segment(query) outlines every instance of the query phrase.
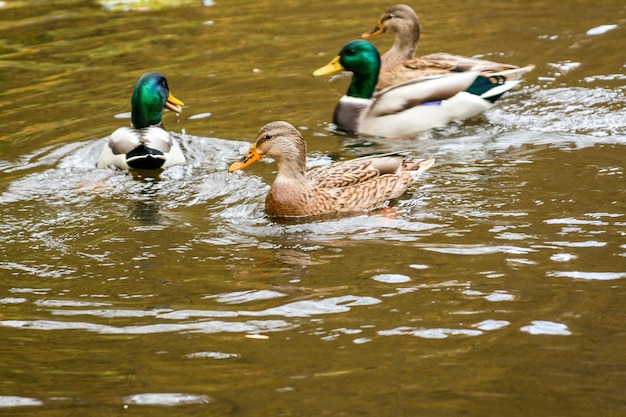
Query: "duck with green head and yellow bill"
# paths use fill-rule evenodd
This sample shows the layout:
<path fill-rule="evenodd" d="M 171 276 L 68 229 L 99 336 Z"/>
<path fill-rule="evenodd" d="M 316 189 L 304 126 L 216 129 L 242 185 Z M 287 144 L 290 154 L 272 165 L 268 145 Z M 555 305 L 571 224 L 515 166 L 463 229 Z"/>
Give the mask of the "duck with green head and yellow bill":
<path fill-rule="evenodd" d="M 181 112 L 184 103 L 172 95 L 165 77 L 158 73 L 147 73 L 138 80 L 131 99 L 131 126 L 118 128 L 108 139 L 101 153 L 97 164 L 99 168 L 114 166 L 123 169 L 163 169 L 173 165 L 186 163 L 186 159 L 179 145 L 165 129 L 162 120 L 162 110 L 166 108 L 177 113 Z"/>
<path fill-rule="evenodd" d="M 260 129 L 254 143 L 244 157 L 230 166 L 229 172 L 240 170 L 265 157 L 273 158 L 278 163 L 278 172 L 266 198 L 265 211 L 270 217 L 303 217 L 374 210 L 385 207 L 389 200 L 400 197 L 418 178 L 421 174 L 433 165 L 434 159 L 430 158 L 419 160 L 410 158 L 407 152 L 373 155 L 306 170 L 306 143 L 299 131 L 287 122 L 279 121 L 270 123 Z"/>
<path fill-rule="evenodd" d="M 341 98 L 335 108 L 333 121 L 337 127 L 343 130 L 381 137 L 410 137 L 435 127 L 442 127 L 451 122 L 459 122 L 482 113 L 492 107 L 498 98 L 518 84 L 520 80 L 511 76 L 509 70 L 484 75 L 478 70 L 455 72 L 418 78 L 380 90 L 376 90 L 381 63 L 378 51 L 369 41 L 359 39 L 349 42 L 330 63 L 314 71 L 313 76 L 331 75 L 343 71 L 351 71 L 353 75 L 346 94 Z"/>
<path fill-rule="evenodd" d="M 397 4 L 386 9 L 380 17 L 374 28 L 362 34 L 361 38 L 368 39 L 374 36 L 387 33 L 394 36 L 394 42 L 391 48 L 381 56 L 381 68 L 376 88 L 381 89 L 408 81 L 416 78 L 469 71 L 480 71 L 482 75 L 489 76 L 490 73 L 498 73 L 506 71 L 506 79 L 519 79 L 534 68 L 533 64 L 522 68 L 513 65 L 445 53 L 436 53 L 418 57 L 414 56 L 418 47 L 421 31 L 421 25 L 418 16 L 410 6 L 403 4 Z"/>

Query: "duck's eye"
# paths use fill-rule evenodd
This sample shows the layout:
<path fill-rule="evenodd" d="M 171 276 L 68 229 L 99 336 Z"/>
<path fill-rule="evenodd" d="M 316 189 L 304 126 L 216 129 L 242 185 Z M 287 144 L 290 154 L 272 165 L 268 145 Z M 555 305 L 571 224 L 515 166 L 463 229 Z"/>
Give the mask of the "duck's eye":
<path fill-rule="evenodd" d="M 347 49 L 345 52 L 346 55 L 351 56 L 355 55 L 356 53 L 354 49 Z"/>
<path fill-rule="evenodd" d="M 272 139 L 273 136 L 272 135 L 268 133 L 269 134 L 265 134 L 262 138 L 257 141 L 257 145 L 259 145 L 271 139 Z"/>

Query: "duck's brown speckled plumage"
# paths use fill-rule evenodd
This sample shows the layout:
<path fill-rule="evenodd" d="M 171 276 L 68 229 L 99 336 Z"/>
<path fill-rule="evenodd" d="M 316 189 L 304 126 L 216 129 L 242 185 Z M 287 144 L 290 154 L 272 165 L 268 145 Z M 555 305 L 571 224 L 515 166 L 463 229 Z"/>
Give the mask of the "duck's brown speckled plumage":
<path fill-rule="evenodd" d="M 410 6 L 403 4 L 397 4 L 388 8 L 381 16 L 375 27 L 361 36 L 365 39 L 379 34 L 386 33 L 394 35 L 394 44 L 386 53 L 381 56 L 381 69 L 378 81 L 377 88 L 381 89 L 417 78 L 466 71 L 479 71 L 486 74 L 518 69 L 518 66 L 445 53 L 437 53 L 416 57 L 414 55 L 417 49 L 421 31 L 421 26 L 418 16 Z M 509 71 L 509 79 L 518 79 L 535 67 L 529 66 L 522 72 Z"/>
<path fill-rule="evenodd" d="M 251 149 L 242 160 L 231 165 L 230 172 L 243 168 L 267 155 L 278 162 L 278 174 L 267 195 L 265 210 L 268 215 L 274 217 L 296 217 L 313 216 L 334 213 L 365 211 L 383 207 L 388 200 L 399 197 L 415 182 L 420 175 L 435 162 L 432 158 L 418 161 L 407 158 L 406 154 L 399 153 L 371 156 L 340 162 L 306 171 L 306 143 L 298 130 L 288 123 L 279 121 L 270 123 L 261 128 Z"/>

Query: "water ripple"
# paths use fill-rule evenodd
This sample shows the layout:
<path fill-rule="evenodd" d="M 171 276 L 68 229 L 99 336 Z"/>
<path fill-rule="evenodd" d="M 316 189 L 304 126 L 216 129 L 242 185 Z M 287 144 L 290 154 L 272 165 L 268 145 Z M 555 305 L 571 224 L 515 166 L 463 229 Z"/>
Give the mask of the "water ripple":
<path fill-rule="evenodd" d="M 536 250 L 514 246 L 495 246 L 473 245 L 442 245 L 434 246 L 430 245 L 428 246 L 423 246 L 423 249 L 435 252 L 442 253 L 462 255 L 484 255 L 497 253 L 516 254 L 516 255 L 536 252 Z"/>
<path fill-rule="evenodd" d="M 179 393 L 144 393 L 140 394 L 136 394 L 128 396 L 124 398 L 124 404 L 133 405 L 151 405 L 172 406 L 176 406 L 194 404 L 206 404 L 210 402 L 210 397 L 203 395 L 198 395 Z"/>
<path fill-rule="evenodd" d="M 415 328 L 403 326 L 388 330 L 381 330 L 377 332 L 378 335 L 383 336 L 401 336 L 406 335 L 430 339 L 444 339 L 450 336 L 462 335 L 469 336 L 478 336 L 483 334 L 481 330 L 461 329 L 437 328 Z"/>
<path fill-rule="evenodd" d="M 488 319 L 474 325 L 472 326 L 480 330 L 487 331 L 497 330 L 505 327 L 511 324 L 509 323 L 511 322 L 504 320 L 498 320 Z"/>
<path fill-rule="evenodd" d="M 524 332 L 528 333 L 532 335 L 563 335 L 567 336 L 572 334 L 568 329 L 566 325 L 549 321 L 534 320 L 531 325 L 523 326 L 520 330 Z"/>
<path fill-rule="evenodd" d="M 196 352 L 189 354 L 185 355 L 186 358 L 193 359 L 201 358 L 203 359 L 207 358 L 212 359 L 224 359 L 237 358 L 241 355 L 233 353 L 213 352 Z"/>
<path fill-rule="evenodd" d="M 252 320 L 245 322 L 208 321 L 193 323 L 167 324 L 160 324 L 137 326 L 125 326 L 119 327 L 83 322 L 67 322 L 47 320 L 35 320 L 31 321 L 17 320 L 0 320 L 0 325 L 8 327 L 39 330 L 83 330 L 103 334 L 145 334 L 150 334 L 176 332 L 223 333 L 254 333 L 283 331 L 293 329 L 296 325 L 280 320 Z"/>
<path fill-rule="evenodd" d="M 553 271 L 546 274 L 549 276 L 569 278 L 584 280 L 598 280 L 602 281 L 622 279 L 622 278 L 626 278 L 626 272 L 594 272 L 572 271 Z"/>
<path fill-rule="evenodd" d="M 51 315 L 64 316 L 74 316 L 89 315 L 108 319 L 150 317 L 157 319 L 182 321 L 192 318 L 221 318 L 277 316 L 290 317 L 309 317 L 317 315 L 335 314 L 350 311 L 352 307 L 378 304 L 381 300 L 371 297 L 361 297 L 349 295 L 318 300 L 304 300 L 292 302 L 281 306 L 258 311 L 184 310 L 173 311 L 168 309 L 152 310 L 94 309 L 59 310 L 50 310 Z M 0 321 L 1 326 L 17 328 L 45 330 L 83 330 L 105 334 L 147 334 L 173 332 L 198 332 L 207 333 L 230 332 L 255 333 L 282 331 L 292 329 L 299 326 L 283 320 L 268 320 L 249 320 L 241 322 L 233 321 L 211 320 L 205 321 L 121 326 L 105 325 L 86 322 L 69 322 L 50 320 L 8 320 Z M 64 304 L 53 301 L 51 305 Z M 70 306 L 74 303 L 66 303 Z"/>
<path fill-rule="evenodd" d="M 0 396 L 0 408 L 16 407 L 31 406 L 39 406 L 43 404 L 43 402 L 37 399 L 28 397 L 14 396 Z"/>
<path fill-rule="evenodd" d="M 250 290 L 248 291 L 234 292 L 203 297 L 207 299 L 215 298 L 219 302 L 229 304 L 240 304 L 250 302 L 277 298 L 286 296 L 286 294 L 274 291 L 266 290 Z"/>

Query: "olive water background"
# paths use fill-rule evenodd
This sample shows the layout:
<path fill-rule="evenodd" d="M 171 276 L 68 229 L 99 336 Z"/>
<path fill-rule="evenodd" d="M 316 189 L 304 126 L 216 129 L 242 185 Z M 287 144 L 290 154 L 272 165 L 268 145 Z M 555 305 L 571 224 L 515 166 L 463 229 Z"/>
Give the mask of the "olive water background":
<path fill-rule="evenodd" d="M 371 28 L 390 1 L 246 1 L 184 2 L 174 7 L 119 13 L 87 1 L 8 1 L 0 3 L 0 415 L 26 416 L 620 416 L 626 415 L 625 283 L 626 277 L 625 121 L 626 7 L 623 1 L 422 1 L 413 4 L 423 21 L 420 53 L 448 52 L 537 67 L 524 83 L 485 115 L 402 143 L 336 133 L 330 122 L 335 102 L 345 91 L 349 77 L 314 79 L 310 72 L 331 60 L 343 44 Z M 373 153 L 409 149 L 438 161 L 409 192 L 382 211 L 345 217 L 278 223 L 263 216 L 263 202 L 277 166 L 261 162 L 240 173 L 227 174 L 228 165 L 242 155 L 263 123 L 283 119 L 299 127 L 309 144 L 311 166 Z M 165 112 L 165 123 L 182 144 L 190 162 L 154 177 L 94 168 L 104 138 L 117 127 L 128 124 L 130 94 L 138 77 L 149 70 L 165 73 L 173 93 L 187 104 L 180 116 Z M 390 36 L 372 39 L 382 51 L 392 45 Z"/>

